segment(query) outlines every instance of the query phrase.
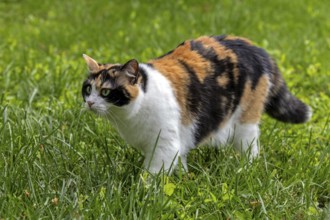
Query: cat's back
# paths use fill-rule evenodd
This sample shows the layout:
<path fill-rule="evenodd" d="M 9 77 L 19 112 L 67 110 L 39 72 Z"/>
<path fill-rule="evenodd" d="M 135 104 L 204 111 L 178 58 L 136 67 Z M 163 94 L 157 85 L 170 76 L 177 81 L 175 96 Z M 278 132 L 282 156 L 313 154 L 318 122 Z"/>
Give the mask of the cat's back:
<path fill-rule="evenodd" d="M 199 81 L 203 81 L 207 76 L 217 71 L 216 66 L 213 65 L 221 60 L 228 62 L 237 63 L 237 58 L 235 53 L 222 44 L 226 36 L 211 37 L 207 36 L 203 36 L 196 39 L 191 40 L 187 40 L 178 45 L 176 48 L 161 56 L 148 62 L 150 64 L 171 80 L 171 82 L 177 81 L 179 83 L 189 82 L 189 78 L 193 73 L 197 77 Z"/>
<path fill-rule="evenodd" d="M 272 71 L 271 59 L 264 50 L 255 46 L 247 39 L 238 37 L 222 35 L 220 36 L 203 36 L 193 40 L 186 40 L 175 48 L 162 56 L 147 62 L 153 67 L 166 77 L 171 83 L 179 104 L 181 108 L 183 124 L 190 124 L 196 117 L 200 119 L 201 114 L 207 114 L 210 118 L 218 123 L 224 119 L 226 115 L 232 113 L 240 102 L 244 92 L 248 93 L 250 89 L 245 87 L 248 83 L 254 90 L 258 83 L 260 84 L 262 76 L 266 76 L 264 80 L 267 81 L 269 76 Z M 266 90 L 267 85 L 260 89 Z M 209 118 L 205 117 L 205 120 Z"/>
<path fill-rule="evenodd" d="M 203 82 L 207 76 L 213 75 L 218 76 L 225 73 L 232 74 L 234 79 L 238 80 L 238 75 L 250 75 L 259 72 L 266 72 L 272 69 L 271 63 L 272 62 L 268 54 L 261 48 L 255 46 L 252 42 L 245 38 L 225 35 L 218 36 L 204 36 L 191 40 L 187 40 L 178 45 L 176 48 L 163 55 L 148 62 L 151 65 L 158 70 L 169 79 L 173 83 L 184 85 L 185 83 L 189 83 L 189 79 L 192 75 L 196 76 L 199 82 Z"/>

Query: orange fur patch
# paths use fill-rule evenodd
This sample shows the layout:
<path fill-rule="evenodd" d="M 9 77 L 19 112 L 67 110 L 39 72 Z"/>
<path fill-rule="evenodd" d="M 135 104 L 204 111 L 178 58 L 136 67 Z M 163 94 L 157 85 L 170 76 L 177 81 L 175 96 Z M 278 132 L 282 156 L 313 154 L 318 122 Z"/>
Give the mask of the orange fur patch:
<path fill-rule="evenodd" d="M 224 87 L 222 88 L 226 87 L 229 81 L 229 79 L 227 75 L 228 74 L 224 74 L 222 75 L 217 77 L 217 81 L 220 87 Z"/>
<path fill-rule="evenodd" d="M 209 61 L 203 58 L 198 52 L 191 50 L 191 47 L 189 41 L 186 41 L 185 43 L 174 50 L 172 54 L 170 54 L 168 58 L 172 58 L 176 59 L 178 57 L 183 61 L 190 67 L 193 69 L 200 82 L 202 83 L 204 79 L 209 73 L 211 69 L 211 65 Z"/>
<path fill-rule="evenodd" d="M 234 64 L 233 70 L 234 80 L 236 84 L 238 82 L 239 72 L 237 65 L 238 60 L 236 54 L 230 49 L 229 49 L 222 45 L 213 38 L 211 38 L 207 36 L 203 36 L 199 38 L 196 41 L 203 43 L 204 47 L 208 48 L 212 47 L 215 51 L 218 56 L 218 59 L 221 60 L 228 58 L 229 58 L 230 62 Z"/>
<path fill-rule="evenodd" d="M 172 53 L 159 59 L 151 60 L 150 63 L 155 64 L 155 62 L 158 66 L 162 65 L 166 65 L 167 61 L 174 59 L 175 60 L 179 59 L 185 62 L 188 66 L 192 68 L 196 74 L 200 82 L 203 82 L 204 78 L 208 75 L 211 70 L 211 66 L 210 62 L 202 57 L 198 52 L 191 50 L 190 44 L 189 41 L 185 41 L 183 45 L 181 45 L 175 49 Z"/>
<path fill-rule="evenodd" d="M 241 98 L 240 102 L 240 106 L 242 110 L 242 112 L 240 120 L 241 123 L 257 123 L 260 121 L 261 115 L 264 109 L 264 104 L 267 98 L 269 90 L 269 77 L 265 74 L 261 76 L 254 90 L 252 90 L 252 88 L 251 81 L 246 82 L 244 88 L 243 95 Z"/>
<path fill-rule="evenodd" d="M 181 109 L 182 120 L 183 124 L 188 125 L 191 120 L 191 118 L 189 117 L 187 105 L 187 101 L 188 89 L 187 91 L 189 80 L 189 76 L 179 63 L 175 58 L 165 58 L 157 60 L 152 60 L 150 63 L 167 78 L 168 78 L 172 85 L 174 89 L 175 95 L 176 96 Z"/>
<path fill-rule="evenodd" d="M 139 94 L 139 90 L 137 86 L 135 85 L 126 85 L 125 87 L 126 91 L 130 94 L 131 100 L 132 100 L 136 99 Z"/>

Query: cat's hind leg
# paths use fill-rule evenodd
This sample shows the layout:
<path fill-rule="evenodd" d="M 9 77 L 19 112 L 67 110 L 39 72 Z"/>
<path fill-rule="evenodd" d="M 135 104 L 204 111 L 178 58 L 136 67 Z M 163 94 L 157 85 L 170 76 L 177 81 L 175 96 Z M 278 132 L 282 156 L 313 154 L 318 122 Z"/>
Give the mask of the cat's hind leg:
<path fill-rule="evenodd" d="M 252 81 L 249 81 L 245 84 L 243 94 L 241 98 L 239 106 L 236 111 L 240 113 L 234 124 L 234 145 L 236 149 L 243 153 L 248 153 L 250 160 L 258 156 L 259 152 L 258 140 L 260 132 L 259 131 L 259 124 L 261 117 L 267 98 L 269 91 L 270 84 L 269 74 L 263 73 L 255 83 L 254 89 L 252 85 Z"/>
<path fill-rule="evenodd" d="M 241 153 L 247 154 L 250 160 L 257 157 L 259 154 L 259 144 L 258 140 L 260 132 L 259 131 L 259 127 L 258 123 L 236 123 L 234 129 L 234 135 L 233 144 L 236 150 L 237 150 Z"/>
<path fill-rule="evenodd" d="M 259 131 L 259 127 L 258 123 L 242 123 L 238 121 L 234 123 L 234 120 L 240 120 L 234 116 L 230 121 L 227 126 L 223 127 L 213 134 L 209 141 L 210 145 L 219 147 L 228 145 L 232 144 L 236 150 L 242 154 L 246 154 L 251 160 L 259 155 L 259 144 L 258 140 L 260 132 Z"/>

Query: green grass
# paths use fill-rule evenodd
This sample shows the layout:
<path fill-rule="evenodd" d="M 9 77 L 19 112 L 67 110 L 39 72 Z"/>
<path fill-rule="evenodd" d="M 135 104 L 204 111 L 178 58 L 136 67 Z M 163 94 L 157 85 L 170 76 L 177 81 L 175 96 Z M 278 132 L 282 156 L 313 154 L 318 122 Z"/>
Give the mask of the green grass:
<path fill-rule="evenodd" d="M 328 1 L 287 0 L 265 1 L 250 0 L 200 1 L 196 0 L 178 1 L 130 1 L 44 0 L 7 0 L 0 3 L 0 219 L 14 219 L 18 218 L 39 219 L 85 218 L 91 219 L 237 219 L 325 219 L 330 217 L 330 61 L 330 26 Z M 184 40 L 206 34 L 225 34 L 244 35 L 266 49 L 277 61 L 293 93 L 312 106 L 314 113 L 311 122 L 303 125 L 290 125 L 277 122 L 265 115 L 261 127 L 261 142 L 263 147 L 261 157 L 250 166 L 230 148 L 221 151 L 204 147 L 192 151 L 189 157 L 189 173 L 169 176 L 161 174 L 155 177 L 147 176 L 142 168 L 143 156 L 121 140 L 110 124 L 82 110 L 81 85 L 87 73 L 81 54 L 85 53 L 102 62 L 124 62 L 131 58 L 136 58 L 142 62 L 165 53 Z"/>

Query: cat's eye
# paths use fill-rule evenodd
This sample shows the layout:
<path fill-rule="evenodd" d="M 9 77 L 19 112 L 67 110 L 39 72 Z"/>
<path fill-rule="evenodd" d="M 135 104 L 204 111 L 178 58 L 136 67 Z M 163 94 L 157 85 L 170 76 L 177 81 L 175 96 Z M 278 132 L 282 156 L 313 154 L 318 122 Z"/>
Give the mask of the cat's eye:
<path fill-rule="evenodd" d="M 86 94 L 89 95 L 91 94 L 91 91 L 92 89 L 90 85 L 89 84 L 86 88 Z"/>
<path fill-rule="evenodd" d="M 102 89 L 101 91 L 101 95 L 104 97 L 108 96 L 110 93 L 110 89 Z"/>

